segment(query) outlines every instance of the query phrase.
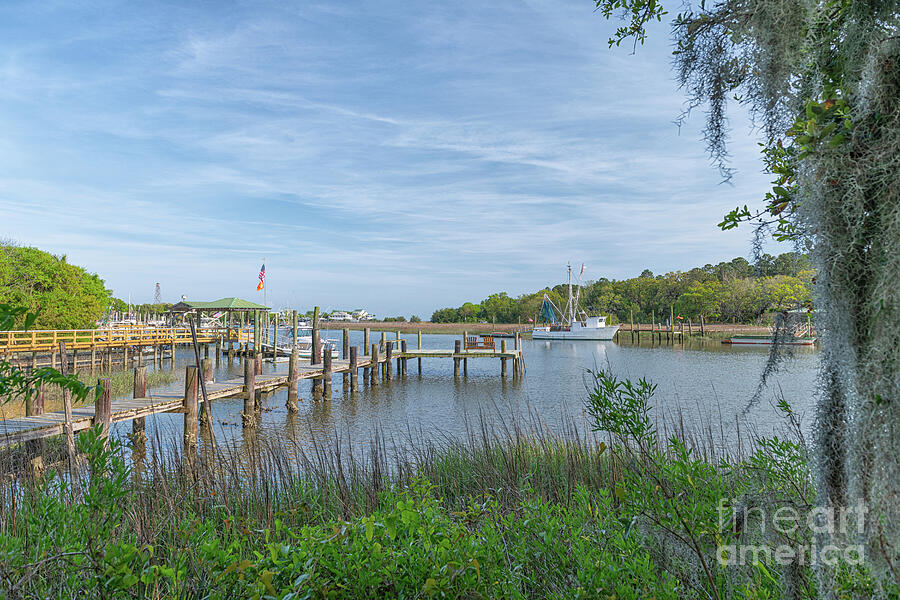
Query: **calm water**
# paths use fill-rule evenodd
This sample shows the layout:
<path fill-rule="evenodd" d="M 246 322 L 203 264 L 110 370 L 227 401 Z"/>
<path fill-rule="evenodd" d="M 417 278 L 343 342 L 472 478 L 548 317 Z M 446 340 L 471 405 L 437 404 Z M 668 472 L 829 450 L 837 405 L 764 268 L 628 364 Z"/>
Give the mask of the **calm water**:
<path fill-rule="evenodd" d="M 334 377 L 334 395 L 329 402 L 312 402 L 311 381 L 301 381 L 300 413 L 290 416 L 285 409 L 286 388 L 264 397 L 264 412 L 257 436 L 298 439 L 302 445 L 316 439 L 333 440 L 336 433 L 353 444 L 364 445 L 378 432 L 393 440 L 465 435 L 468 428 L 484 419 L 498 427 L 513 417 L 539 418 L 551 432 L 563 434 L 569 424 L 584 425 L 583 407 L 590 378 L 588 370 L 609 369 L 619 378 L 645 378 L 659 385 L 653 403 L 657 418 L 680 419 L 694 430 L 713 427 L 716 437 L 731 438 L 736 428 L 755 428 L 763 433 L 779 430 L 784 425 L 773 406 L 777 393 L 783 394 L 808 425 L 811 420 L 818 354 L 815 349 L 799 348 L 772 379 L 757 403 L 750 405 L 769 353 L 768 348 L 733 347 L 715 342 L 661 345 L 582 341 L 571 342 L 522 340 L 528 374 L 522 379 L 501 379 L 499 359 L 469 359 L 468 377 L 453 378 L 451 359 L 423 359 L 422 373 L 418 375 L 415 360 L 410 360 L 408 377 L 370 387 L 361 383 L 358 394 L 343 393 L 340 374 Z M 214 400 L 212 407 L 218 440 L 242 441 L 241 398 Z M 169 440 L 181 438 L 182 415 L 165 414 L 147 417 L 148 437 Z M 215 369 L 216 380 L 243 377 L 240 359 L 222 359 Z M 452 348 L 456 336 L 423 334 L 424 348 Z M 193 361 L 193 355 L 183 352 L 176 356 L 176 370 Z M 352 331 L 350 344 L 362 346 L 363 332 Z M 411 349 L 416 346 L 416 335 L 403 336 Z M 130 424 L 117 425 L 119 434 L 130 430 Z M 328 337 L 340 340 L 341 332 L 329 332 Z M 275 367 L 266 361 L 263 372 L 271 372 Z M 380 333 L 372 332 L 372 342 L 380 340 Z M 279 370 L 286 371 L 286 363 L 278 364 Z M 181 390 L 182 382 L 169 387 Z"/>

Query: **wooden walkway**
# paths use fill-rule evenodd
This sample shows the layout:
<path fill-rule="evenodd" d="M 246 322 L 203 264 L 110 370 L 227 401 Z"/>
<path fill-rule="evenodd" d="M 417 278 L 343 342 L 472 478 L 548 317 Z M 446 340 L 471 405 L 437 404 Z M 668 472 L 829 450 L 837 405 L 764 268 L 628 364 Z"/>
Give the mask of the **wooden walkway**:
<path fill-rule="evenodd" d="M 521 350 L 492 349 L 462 350 L 458 341 L 454 350 L 430 349 L 419 349 L 403 352 L 381 354 L 373 343 L 373 353 L 357 358 L 355 346 L 349 354 L 349 359 L 331 359 L 330 355 L 326 356 L 321 364 L 310 364 L 309 359 L 297 361 L 296 380 L 311 379 L 324 390 L 326 397 L 330 397 L 331 378 L 336 374 L 349 374 L 351 389 L 355 389 L 359 368 L 364 370 L 363 380 L 375 384 L 380 370 L 382 379 L 391 379 L 393 375 L 393 362 L 396 361 L 397 376 L 406 376 L 408 359 L 418 359 L 421 370 L 421 358 L 452 358 L 454 362 L 454 375 L 459 375 L 460 363 L 466 368 L 468 358 L 501 358 L 501 375 L 506 376 L 506 360 L 513 360 L 513 375 L 525 374 Z M 109 423 L 137 420 L 158 413 L 183 413 L 193 410 L 196 418 L 197 405 L 202 403 L 202 395 L 189 410 L 189 394 L 187 390 L 183 393 L 147 393 L 146 397 L 113 400 L 109 402 Z M 65 414 L 61 411 L 0 421 L 0 447 L 63 434 L 65 430 Z M 248 381 L 252 383 L 254 393 L 271 391 L 285 386 L 296 390 L 296 381 L 292 382 L 290 368 L 287 373 L 254 374 L 219 382 L 207 380 L 206 389 L 209 400 L 239 397 L 247 398 Z M 72 430 L 76 432 L 88 429 L 98 422 L 96 405 L 88 405 L 72 408 Z M 244 361 L 256 361 L 251 356 Z M 288 362 L 280 359 L 277 364 Z M 246 367 L 244 372 L 254 370 Z M 195 388 L 192 395 L 198 396 Z"/>

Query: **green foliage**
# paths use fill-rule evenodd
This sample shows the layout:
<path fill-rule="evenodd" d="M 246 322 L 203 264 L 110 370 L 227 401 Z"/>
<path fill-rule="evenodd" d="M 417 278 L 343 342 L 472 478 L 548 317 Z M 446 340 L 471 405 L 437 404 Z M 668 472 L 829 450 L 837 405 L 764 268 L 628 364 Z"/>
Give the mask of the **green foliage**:
<path fill-rule="evenodd" d="M 654 276 L 650 270 L 644 270 L 639 277 L 619 281 L 604 279 L 586 283 L 582 288 L 581 305 L 591 313 L 611 315 L 613 322 L 628 322 L 630 318 L 643 322 L 668 320 L 672 306 L 679 316 L 694 318 L 704 315 L 707 320 L 740 321 L 757 321 L 769 312 L 810 306 L 812 274 L 809 257 L 793 251 L 774 256 L 762 253 L 753 264 L 740 257 L 713 265 L 709 264 L 683 272 L 675 272 Z M 467 303 L 460 307 L 439 309 L 433 313 L 431 320 L 437 323 L 451 323 L 484 321 L 502 323 L 526 323 L 538 316 L 544 292 L 559 306 L 565 304 L 566 285 L 558 285 L 553 288 L 512 298 L 505 293 L 493 294 L 479 304 Z"/>
<path fill-rule="evenodd" d="M 1 245 L 0 250 L 0 303 L 17 306 L 37 316 L 31 326 L 42 329 L 66 329 L 91 328 L 106 311 L 110 292 L 98 276 L 87 273 L 84 269 L 67 263 L 65 256 L 57 257 L 34 248 Z M 26 324 L 20 315 L 14 319 L 13 328 L 23 328 Z"/>
<path fill-rule="evenodd" d="M 92 392 L 97 394 L 101 391 L 99 386 L 90 386 L 81 381 L 75 376 L 64 376 L 55 369 L 47 367 L 25 371 L 4 360 L 0 360 L 0 403 L 15 401 L 24 401 L 32 398 L 42 384 L 52 389 L 68 390 L 76 401 L 86 399 Z M 0 304 L 0 328 L 8 328 L 12 322 L 21 322 L 26 330 L 39 318 L 37 314 L 29 312 L 24 307 L 18 307 L 8 304 Z"/>

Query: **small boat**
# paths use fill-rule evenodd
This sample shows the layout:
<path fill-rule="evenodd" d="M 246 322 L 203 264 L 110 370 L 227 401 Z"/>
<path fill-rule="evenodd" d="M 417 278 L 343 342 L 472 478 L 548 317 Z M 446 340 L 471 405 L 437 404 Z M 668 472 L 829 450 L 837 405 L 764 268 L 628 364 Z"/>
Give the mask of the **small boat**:
<path fill-rule="evenodd" d="M 573 297 L 571 265 L 568 265 L 568 300 L 565 310 L 560 311 L 545 292 L 541 310 L 540 319 L 546 324 L 532 328 L 532 339 L 583 340 L 612 340 L 619 327 L 606 325 L 606 316 L 590 315 L 579 307 L 581 286 L 579 281 L 576 285 L 576 292 Z"/>

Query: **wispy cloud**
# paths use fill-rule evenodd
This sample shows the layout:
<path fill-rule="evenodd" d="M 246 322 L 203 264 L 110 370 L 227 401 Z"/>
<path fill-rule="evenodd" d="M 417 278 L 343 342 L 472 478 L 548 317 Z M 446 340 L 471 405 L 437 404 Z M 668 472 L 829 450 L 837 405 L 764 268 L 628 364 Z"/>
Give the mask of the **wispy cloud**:
<path fill-rule="evenodd" d="M 583 2 L 416 3 L 333 3 L 285 7 L 279 3 L 175 6 L 152 2 L 139 6 L 111 1 L 75 7 L 64 3 L 49 11 L 21 1 L 0 7 L 0 164 L 0 234 L 62 254 L 103 276 L 119 295 L 148 301 L 158 280 L 169 298 L 253 295 L 255 272 L 264 256 L 269 264 L 270 302 L 368 307 L 378 313 L 422 313 L 501 290 L 519 294 L 562 278 L 565 261 L 588 262 L 591 277 L 626 277 L 648 267 L 658 272 L 747 254 L 747 233 L 719 233 L 714 224 L 732 206 L 757 201 L 765 188 L 753 141 L 738 115 L 733 147 L 738 174 L 733 185 L 722 185 L 703 152 L 696 121 L 679 133 L 672 123 L 684 102 L 671 81 L 664 26 L 635 54 L 605 47 L 610 27 Z"/>

